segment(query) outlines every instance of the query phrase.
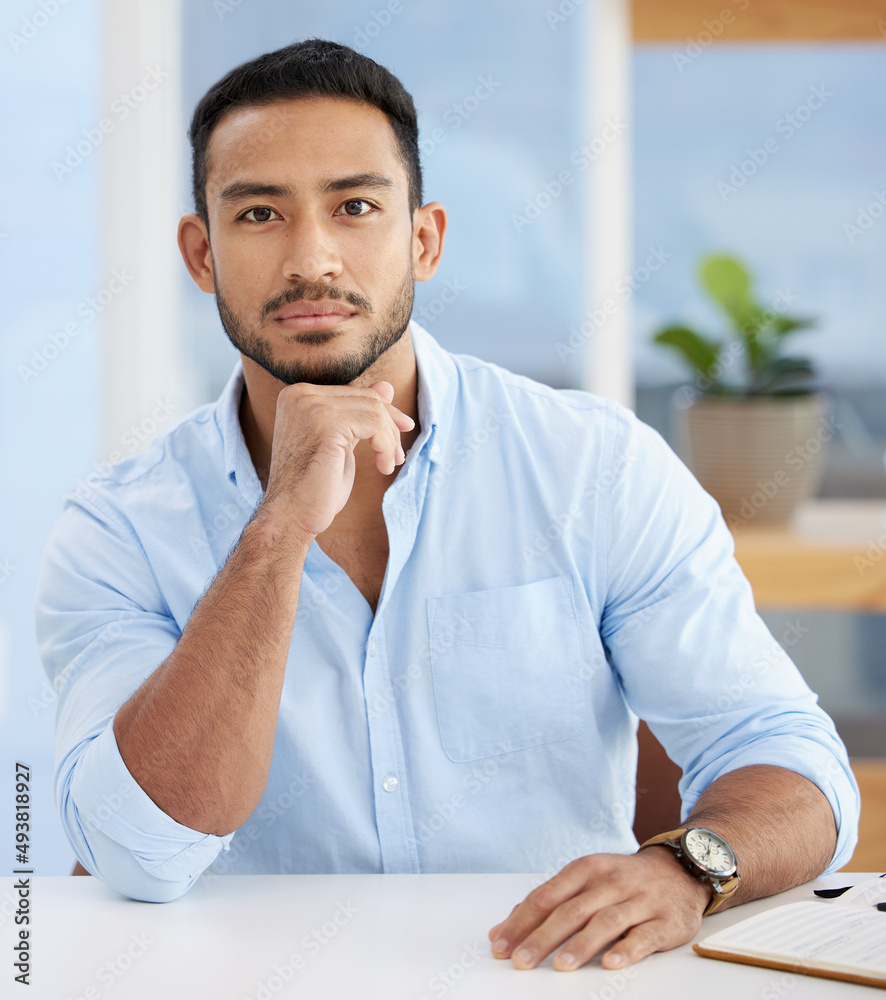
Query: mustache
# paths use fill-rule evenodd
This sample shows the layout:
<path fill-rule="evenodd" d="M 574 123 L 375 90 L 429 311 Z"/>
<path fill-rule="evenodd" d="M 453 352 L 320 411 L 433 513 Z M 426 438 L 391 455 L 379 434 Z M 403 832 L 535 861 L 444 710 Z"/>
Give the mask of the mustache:
<path fill-rule="evenodd" d="M 319 286 L 304 282 L 299 282 L 290 286 L 264 304 L 261 311 L 261 321 L 263 322 L 271 315 L 282 307 L 300 301 L 317 301 L 323 299 L 345 302 L 369 315 L 372 315 L 372 308 L 368 299 L 358 293 L 337 288 L 333 286 Z"/>

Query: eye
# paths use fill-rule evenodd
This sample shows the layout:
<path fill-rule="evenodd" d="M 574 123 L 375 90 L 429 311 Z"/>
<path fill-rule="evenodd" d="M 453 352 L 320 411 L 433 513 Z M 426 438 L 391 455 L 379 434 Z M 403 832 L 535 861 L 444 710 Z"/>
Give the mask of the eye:
<path fill-rule="evenodd" d="M 272 217 L 279 214 L 269 207 L 256 207 L 242 214 L 241 218 L 248 222 L 261 223 L 272 221 Z"/>
<path fill-rule="evenodd" d="M 368 214 L 372 211 L 376 210 L 374 205 L 364 199 L 348 199 L 341 207 L 346 215 L 353 217 L 358 217 Z"/>

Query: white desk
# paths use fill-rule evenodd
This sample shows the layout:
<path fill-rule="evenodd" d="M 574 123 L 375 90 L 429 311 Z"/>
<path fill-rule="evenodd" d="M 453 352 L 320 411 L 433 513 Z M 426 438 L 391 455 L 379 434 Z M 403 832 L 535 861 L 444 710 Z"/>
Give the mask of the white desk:
<path fill-rule="evenodd" d="M 585 1000 L 700 998 L 722 1000 L 790 996 L 794 999 L 883 997 L 882 990 L 703 959 L 688 947 L 652 956 L 621 973 L 606 972 L 596 963 L 570 973 L 555 972 L 548 961 L 534 971 L 518 973 L 508 962 L 491 959 L 486 934 L 536 882 L 531 875 L 425 875 L 407 876 L 230 876 L 199 884 L 178 902 L 149 905 L 121 899 L 92 877 L 31 877 L 32 975 L 29 989 L 15 983 L 12 944 L 17 931 L 11 913 L 13 878 L 0 878 L 0 996 L 33 1000 L 211 1000 L 413 1000 L 447 996 L 454 1000 L 581 998 Z M 774 904 L 766 899 L 706 918 L 701 937 Z M 774 903 L 811 898 L 813 887 L 846 885 L 866 877 L 843 872 L 777 897 Z"/>

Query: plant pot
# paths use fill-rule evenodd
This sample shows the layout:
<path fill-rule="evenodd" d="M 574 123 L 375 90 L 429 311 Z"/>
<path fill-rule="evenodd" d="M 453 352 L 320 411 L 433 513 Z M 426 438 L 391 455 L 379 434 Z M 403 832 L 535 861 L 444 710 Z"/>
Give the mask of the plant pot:
<path fill-rule="evenodd" d="M 751 398 L 700 396 L 685 404 L 686 394 L 678 392 L 673 399 L 677 433 L 682 455 L 706 491 L 719 502 L 729 528 L 752 524 L 786 524 L 800 504 L 814 495 L 821 481 L 823 449 L 836 432 L 829 401 L 825 393 Z"/>

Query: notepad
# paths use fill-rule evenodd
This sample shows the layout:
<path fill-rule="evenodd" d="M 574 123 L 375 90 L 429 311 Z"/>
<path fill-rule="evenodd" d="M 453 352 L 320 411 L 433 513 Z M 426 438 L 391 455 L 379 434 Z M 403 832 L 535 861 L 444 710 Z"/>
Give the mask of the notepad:
<path fill-rule="evenodd" d="M 758 914 L 712 935 L 693 947 L 696 952 L 705 957 L 768 967 L 798 973 L 859 983 L 886 989 L 886 913 L 877 910 L 874 905 L 886 898 L 886 879 L 876 886 L 873 880 L 855 887 L 839 899 L 831 902 L 813 901 L 790 903 Z"/>

